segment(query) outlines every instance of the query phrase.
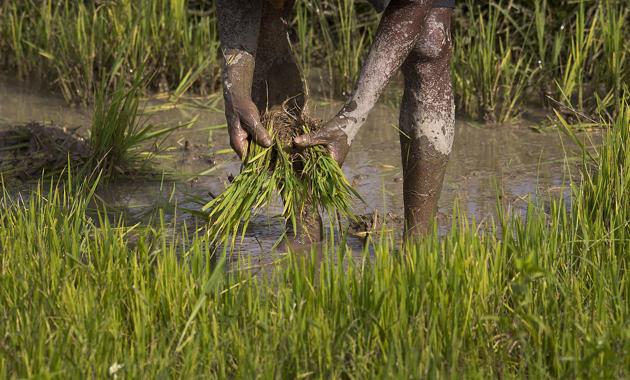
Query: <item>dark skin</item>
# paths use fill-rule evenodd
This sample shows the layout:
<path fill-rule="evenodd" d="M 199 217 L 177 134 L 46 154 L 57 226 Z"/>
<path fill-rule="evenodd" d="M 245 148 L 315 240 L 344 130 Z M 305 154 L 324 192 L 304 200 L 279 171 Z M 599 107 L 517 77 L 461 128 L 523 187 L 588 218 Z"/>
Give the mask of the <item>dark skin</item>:
<path fill-rule="evenodd" d="M 290 15 L 294 4 L 293 0 L 272 1 L 228 0 L 217 0 L 218 21 L 223 52 L 227 56 L 223 71 L 224 81 L 224 95 L 231 146 L 241 158 L 245 157 L 250 141 L 268 147 L 272 141 L 260 122 L 260 110 L 270 109 L 282 105 L 287 99 L 291 99 L 290 105 L 302 109 L 304 105 L 304 87 L 301 74 L 287 38 L 288 27 L 285 21 Z M 299 246 L 308 245 L 321 240 L 322 232 L 322 221 L 316 206 L 307 201 L 306 205 L 298 217 L 298 228 L 290 238 L 292 244 Z M 230 64 L 229 56 L 236 57 L 231 59 L 237 64 Z M 252 25 L 265 25 L 253 29 Z"/>
<path fill-rule="evenodd" d="M 413 238 L 421 236 L 430 230 L 436 211 L 446 165 L 451 148 L 454 119 L 453 99 L 449 66 L 451 53 L 450 26 L 451 8 L 432 8 L 431 0 L 392 0 L 384 14 L 375 36 L 374 42 L 364 63 L 354 94 L 338 114 L 316 133 L 297 137 L 294 142 L 297 149 L 317 145 L 325 145 L 339 164 L 343 164 L 353 139 L 385 87 L 396 71 L 402 67 L 405 78 L 405 92 L 400 113 L 401 147 L 404 180 L 403 191 L 405 207 L 406 237 Z M 270 142 L 269 137 L 261 127 L 258 110 L 278 104 L 292 96 L 303 106 L 303 85 L 286 37 L 286 23 L 281 21 L 288 16 L 293 4 L 285 0 L 217 0 L 221 41 L 226 61 L 224 68 L 226 111 L 232 148 L 242 157 L 250 140 L 267 147 Z M 314 207 L 304 214 L 305 241 L 317 241 L 321 235 L 320 215 L 314 216 Z"/>
<path fill-rule="evenodd" d="M 450 66 L 450 61 L 452 54 L 452 44 L 449 37 L 443 33 L 450 33 L 451 9 L 439 8 L 432 11 L 428 18 L 434 18 L 436 23 L 445 27 L 432 29 L 432 33 L 424 33 L 405 61 L 402 68 L 405 80 L 405 90 L 403 96 L 399 121 L 401 131 L 400 138 L 403 169 L 403 192 L 407 233 L 408 238 L 422 236 L 431 230 L 441 191 L 454 133 L 443 129 L 454 128 L 454 105 Z M 435 125 L 428 123 L 423 124 L 423 115 L 445 115 L 441 119 L 449 119 Z M 435 23 L 425 19 L 426 31 Z M 449 146 L 447 151 L 444 146 L 435 148 L 440 144 Z M 445 140 L 435 144 L 435 139 Z"/>

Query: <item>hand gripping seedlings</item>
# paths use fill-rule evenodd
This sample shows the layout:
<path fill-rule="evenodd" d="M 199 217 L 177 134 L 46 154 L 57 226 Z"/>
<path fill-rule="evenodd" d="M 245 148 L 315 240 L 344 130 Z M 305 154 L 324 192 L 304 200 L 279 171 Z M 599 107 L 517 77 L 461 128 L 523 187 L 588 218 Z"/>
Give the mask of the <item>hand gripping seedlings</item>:
<path fill-rule="evenodd" d="M 292 139 L 301 134 L 316 131 L 322 123 L 300 112 L 289 108 L 286 102 L 281 106 L 267 111 L 263 116 L 261 121 L 272 138 L 273 143 L 269 148 L 251 143 L 241 172 L 224 192 L 204 206 L 203 210 L 208 212 L 210 222 L 208 233 L 213 242 L 234 245 L 239 234 L 243 237 L 254 214 L 272 201 L 275 195 L 279 193 L 284 203 L 282 214 L 296 232 L 298 218 L 303 208 L 310 204 L 317 205 L 330 215 L 353 219 L 352 202 L 360 197 L 347 180 L 338 164 L 323 146 L 316 146 L 297 151 L 292 148 Z"/>

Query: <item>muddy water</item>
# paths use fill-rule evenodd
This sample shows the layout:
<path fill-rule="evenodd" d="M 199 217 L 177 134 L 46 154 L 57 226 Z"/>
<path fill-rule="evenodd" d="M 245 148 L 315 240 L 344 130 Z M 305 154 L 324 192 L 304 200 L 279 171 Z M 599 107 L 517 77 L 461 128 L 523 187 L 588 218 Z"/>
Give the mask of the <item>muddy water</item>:
<path fill-rule="evenodd" d="M 454 151 L 447 171 L 438 217 L 440 233 L 447 232 L 455 203 L 470 217 L 483 224 L 490 222 L 495 212 L 498 199 L 513 210 L 523 210 L 529 197 L 545 198 L 549 195 L 566 195 L 570 172 L 565 157 L 575 156 L 576 149 L 558 131 L 536 132 L 529 123 L 491 128 L 460 120 L 457 124 Z M 190 107 L 179 108 L 150 116 L 150 122 L 169 125 L 199 117 L 191 128 L 179 131 L 168 139 L 169 152 L 159 163 L 156 172 L 165 171 L 163 180 L 127 180 L 116 183 L 101 191 L 101 197 L 109 202 L 110 210 L 124 213 L 131 222 L 148 220 L 156 217 L 158 208 L 165 210 L 167 219 L 196 226 L 204 224 L 182 209 L 199 209 L 198 200 L 208 200 L 212 194 L 219 194 L 228 182 L 228 176 L 238 174 L 239 162 L 233 154 L 221 152 L 229 148 L 226 129 L 214 127 L 225 122 L 221 110 Z M 398 110 L 381 104 L 373 112 L 355 141 L 344 168 L 347 176 L 365 200 L 365 204 L 356 204 L 358 213 L 382 212 L 402 215 L 402 184 L 397 126 Z M 12 83 L 6 78 L 0 78 L 0 124 L 15 124 L 36 121 L 50 123 L 61 127 L 80 128 L 80 133 L 86 134 L 91 115 L 88 109 L 68 106 L 59 97 L 43 94 L 42 90 Z M 283 231 L 283 222 L 276 216 L 280 207 L 274 204 L 266 213 L 256 218 L 239 250 L 259 258 L 267 252 Z M 311 102 L 311 113 L 324 118 L 332 114 L 339 105 Z M 212 167 L 210 174 L 198 175 Z M 400 226 L 393 225 L 393 230 L 400 231 Z M 351 243 L 359 247 L 359 239 Z"/>

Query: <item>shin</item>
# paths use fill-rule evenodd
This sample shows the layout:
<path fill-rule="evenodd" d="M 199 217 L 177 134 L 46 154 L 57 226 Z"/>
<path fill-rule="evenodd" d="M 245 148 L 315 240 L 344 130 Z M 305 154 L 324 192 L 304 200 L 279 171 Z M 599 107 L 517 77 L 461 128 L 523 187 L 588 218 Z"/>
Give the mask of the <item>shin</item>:
<path fill-rule="evenodd" d="M 450 69 L 450 59 L 452 52 L 452 44 L 450 34 L 450 21 L 452 10 L 443 8 L 432 10 L 425 22 L 422 35 L 404 64 L 405 88 L 400 114 L 401 148 L 404 177 L 403 192 L 405 209 L 406 237 L 421 236 L 430 231 L 436 212 L 446 167 L 452 146 L 454 134 L 454 105 Z"/>

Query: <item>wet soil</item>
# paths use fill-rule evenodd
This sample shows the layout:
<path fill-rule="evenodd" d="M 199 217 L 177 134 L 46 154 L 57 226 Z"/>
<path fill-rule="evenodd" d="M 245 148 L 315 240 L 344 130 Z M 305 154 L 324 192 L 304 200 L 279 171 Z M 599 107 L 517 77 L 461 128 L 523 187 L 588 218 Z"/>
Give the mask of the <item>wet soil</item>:
<path fill-rule="evenodd" d="M 89 156 L 89 145 L 87 141 L 70 130 L 63 128 L 31 122 L 23 125 L 0 125 L 0 172 L 5 180 L 12 178 L 27 180 L 45 173 L 52 174 L 62 171 L 67 165 L 69 161 L 73 163 L 78 161 L 85 162 Z"/>
<path fill-rule="evenodd" d="M 455 144 L 447 170 L 444 187 L 439 204 L 438 220 L 440 234 L 448 231 L 452 221 L 453 210 L 456 206 L 482 226 L 491 224 L 498 201 L 516 212 L 523 212 L 530 197 L 544 201 L 550 196 L 567 197 L 570 177 L 578 174 L 575 164 L 579 150 L 557 129 L 541 129 L 539 124 L 527 122 L 490 128 L 461 118 L 457 121 Z M 169 125 L 199 117 L 193 126 L 177 132 L 168 139 L 168 155 L 161 159 L 159 167 L 167 173 L 162 181 L 144 181 L 122 180 L 109 185 L 101 190 L 100 197 L 109 203 L 109 209 L 126 215 L 130 222 L 145 221 L 155 216 L 158 209 L 164 209 L 168 219 L 201 227 L 204 223 L 186 210 L 196 210 L 212 196 L 220 193 L 239 170 L 241 162 L 230 152 L 226 128 L 216 127 L 225 123 L 221 110 L 181 106 L 151 116 L 151 122 Z M 398 110 L 390 106 L 378 105 L 358 135 L 344 165 L 345 174 L 366 201 L 356 205 L 356 213 L 370 215 L 378 211 L 380 219 L 392 224 L 394 232 L 399 231 L 403 207 L 401 161 L 397 126 Z M 0 124 L 11 125 L 39 122 L 51 123 L 60 128 L 72 129 L 78 127 L 77 133 L 86 138 L 91 112 L 85 108 L 66 106 L 62 99 L 22 85 L 18 85 L 0 76 Z M 283 231 L 284 225 L 277 216 L 281 211 L 279 202 L 254 220 L 245 239 L 238 248 L 240 252 L 265 261 L 266 254 Z M 335 113 L 340 103 L 310 102 L 309 113 L 325 119 Z M 360 249 L 364 234 L 359 225 L 354 231 L 359 235 L 351 244 Z M 380 221 L 374 222 L 367 216 L 364 229 L 377 229 L 369 223 L 381 228 Z M 581 136 L 588 142 L 599 142 L 599 136 L 595 133 Z"/>

